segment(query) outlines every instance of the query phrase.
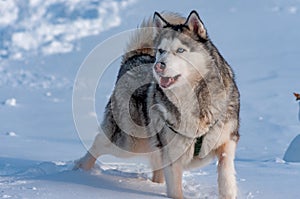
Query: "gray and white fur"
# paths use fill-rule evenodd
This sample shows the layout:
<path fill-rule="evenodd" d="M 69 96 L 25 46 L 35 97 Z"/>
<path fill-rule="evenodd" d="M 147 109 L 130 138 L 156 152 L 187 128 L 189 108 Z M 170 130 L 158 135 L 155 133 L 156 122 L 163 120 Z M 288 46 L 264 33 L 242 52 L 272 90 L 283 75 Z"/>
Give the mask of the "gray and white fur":
<path fill-rule="evenodd" d="M 237 199 L 237 188 L 235 176 L 234 160 L 236 146 L 239 139 L 239 92 L 235 83 L 233 71 L 209 38 L 205 27 L 196 11 L 192 11 L 187 18 L 174 13 L 155 13 L 153 19 L 145 20 L 129 41 L 121 65 L 114 90 L 106 107 L 99 134 L 95 138 L 94 143 L 85 156 L 76 162 L 76 168 L 82 168 L 87 170 L 93 167 L 97 158 L 105 154 L 110 154 L 120 157 L 125 157 L 133 155 L 145 155 L 149 157 L 153 171 L 153 182 L 161 183 L 166 181 L 168 197 L 179 199 L 183 198 L 182 183 L 182 170 L 203 166 L 209 163 L 214 157 L 218 157 L 218 176 L 219 198 L 226 199 Z"/>

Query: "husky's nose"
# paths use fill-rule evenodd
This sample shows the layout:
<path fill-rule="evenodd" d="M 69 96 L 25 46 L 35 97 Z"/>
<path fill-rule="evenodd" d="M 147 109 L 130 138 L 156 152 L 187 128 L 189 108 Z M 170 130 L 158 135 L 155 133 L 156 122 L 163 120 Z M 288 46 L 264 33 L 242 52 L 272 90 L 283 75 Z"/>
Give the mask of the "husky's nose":
<path fill-rule="evenodd" d="M 164 71 L 166 67 L 166 64 L 163 62 L 157 62 L 155 65 L 155 71 L 160 73 Z"/>

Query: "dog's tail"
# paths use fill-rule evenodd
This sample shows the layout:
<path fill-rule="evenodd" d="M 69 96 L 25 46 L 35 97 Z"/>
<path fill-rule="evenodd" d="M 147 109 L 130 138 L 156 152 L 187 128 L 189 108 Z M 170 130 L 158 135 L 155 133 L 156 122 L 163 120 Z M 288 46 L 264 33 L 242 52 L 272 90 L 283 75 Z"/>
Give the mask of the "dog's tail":
<path fill-rule="evenodd" d="M 138 55 L 142 55 L 144 54 L 152 56 L 154 56 L 154 53 L 153 42 L 156 32 L 155 28 L 153 26 L 152 19 L 150 16 L 148 19 L 144 19 L 140 26 L 137 28 L 131 36 L 127 44 L 123 58 L 123 62 L 127 60 L 131 57 Z"/>
<path fill-rule="evenodd" d="M 154 43 L 154 39 L 156 35 L 158 32 L 153 22 L 153 16 L 143 20 L 141 24 L 131 36 L 125 50 L 125 53 L 122 60 L 123 63 L 131 57 L 138 55 L 149 55 L 154 57 L 155 53 Z M 184 23 L 186 19 L 180 15 L 176 13 L 170 12 L 162 12 L 161 14 L 164 19 L 173 24 L 182 24 Z"/>

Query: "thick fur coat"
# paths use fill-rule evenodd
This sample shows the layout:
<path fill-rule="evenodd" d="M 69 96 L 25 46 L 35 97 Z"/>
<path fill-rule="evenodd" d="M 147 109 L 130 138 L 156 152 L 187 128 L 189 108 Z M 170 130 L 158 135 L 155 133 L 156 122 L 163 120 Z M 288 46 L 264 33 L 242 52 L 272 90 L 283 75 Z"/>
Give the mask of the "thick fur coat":
<path fill-rule="evenodd" d="M 101 125 L 100 133 L 96 137 L 94 143 L 86 155 L 77 162 L 77 168 L 91 169 L 99 155 L 108 154 L 123 157 L 134 155 L 145 155 L 149 157 L 153 170 L 153 181 L 161 183 L 166 179 L 167 195 L 173 198 L 183 198 L 181 183 L 183 170 L 205 165 L 214 157 L 218 157 L 218 181 L 220 198 L 233 199 L 237 197 L 237 187 L 235 177 L 234 159 L 236 145 L 239 139 L 239 93 L 234 80 L 234 75 L 229 65 L 221 55 L 208 36 L 207 31 L 197 12 L 192 11 L 187 18 L 173 13 L 155 13 L 153 19 L 145 20 L 130 39 L 125 53 L 123 57 L 116 84 L 112 95 L 106 107 L 104 119 Z"/>

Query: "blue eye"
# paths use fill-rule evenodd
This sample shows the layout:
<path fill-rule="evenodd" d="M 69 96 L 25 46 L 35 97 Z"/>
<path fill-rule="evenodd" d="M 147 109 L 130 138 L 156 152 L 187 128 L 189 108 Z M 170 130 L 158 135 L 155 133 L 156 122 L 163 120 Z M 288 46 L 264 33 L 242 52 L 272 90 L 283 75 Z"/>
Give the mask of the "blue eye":
<path fill-rule="evenodd" d="M 179 48 L 175 51 L 178 53 L 182 53 L 186 51 L 186 50 L 182 48 Z"/>

